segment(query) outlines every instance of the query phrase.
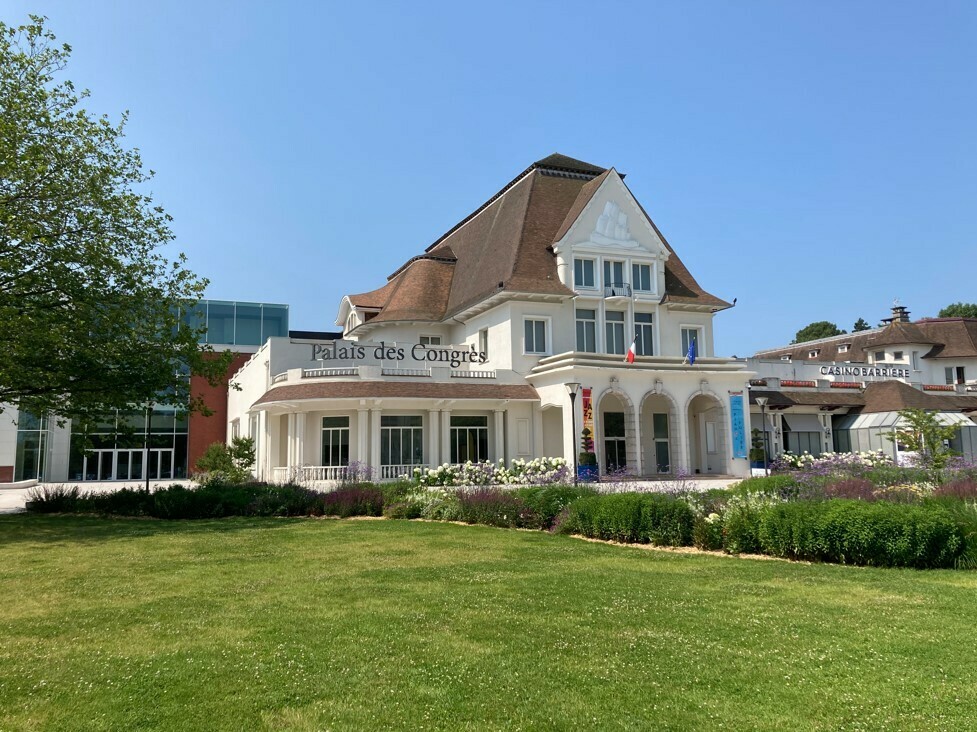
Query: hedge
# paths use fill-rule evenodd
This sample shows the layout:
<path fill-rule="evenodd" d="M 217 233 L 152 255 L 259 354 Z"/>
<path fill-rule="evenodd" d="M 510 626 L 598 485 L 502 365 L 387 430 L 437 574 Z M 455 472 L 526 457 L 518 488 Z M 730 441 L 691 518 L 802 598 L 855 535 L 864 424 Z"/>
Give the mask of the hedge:
<path fill-rule="evenodd" d="M 913 505 L 885 502 L 868 503 L 856 500 L 837 499 L 821 502 L 802 502 L 784 503 L 769 507 L 761 513 L 757 538 L 762 552 L 775 556 L 796 559 L 888 567 L 932 568 L 952 567 L 965 547 L 963 532 L 954 516 L 942 506 L 932 503 Z"/>
<path fill-rule="evenodd" d="M 681 546 L 691 545 L 694 520 L 694 514 L 690 506 L 680 498 L 659 494 L 622 493 L 618 494 L 584 496 L 570 504 L 567 517 L 560 528 L 563 533 L 576 533 L 587 537 L 629 543 L 652 543 L 656 545 Z"/>

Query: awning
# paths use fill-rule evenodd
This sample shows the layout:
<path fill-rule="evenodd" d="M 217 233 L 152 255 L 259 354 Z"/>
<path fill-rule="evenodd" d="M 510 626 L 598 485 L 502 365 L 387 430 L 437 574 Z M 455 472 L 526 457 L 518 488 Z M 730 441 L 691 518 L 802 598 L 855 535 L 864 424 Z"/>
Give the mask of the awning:
<path fill-rule="evenodd" d="M 908 426 L 904 419 L 896 412 L 884 412 L 858 415 L 846 429 L 878 429 L 889 430 L 901 428 Z M 935 414 L 937 421 L 944 426 L 977 427 L 975 423 L 964 414 L 957 412 L 941 412 Z"/>
<path fill-rule="evenodd" d="M 792 432 L 819 432 L 823 431 L 823 427 L 816 415 L 810 414 L 798 414 L 791 413 L 782 415 L 784 419 Z"/>

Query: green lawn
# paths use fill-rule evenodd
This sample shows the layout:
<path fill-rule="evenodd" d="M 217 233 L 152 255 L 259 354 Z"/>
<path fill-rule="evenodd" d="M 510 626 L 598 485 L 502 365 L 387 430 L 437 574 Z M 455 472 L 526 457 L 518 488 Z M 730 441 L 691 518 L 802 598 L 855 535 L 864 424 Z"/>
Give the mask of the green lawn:
<path fill-rule="evenodd" d="M 845 568 L 622 548 L 540 533 L 419 522 L 262 519 L 176 522 L 20 515 L 0 517 L 0 728 L 69 730 L 413 729 L 975 729 L 977 719 L 977 572 Z"/>

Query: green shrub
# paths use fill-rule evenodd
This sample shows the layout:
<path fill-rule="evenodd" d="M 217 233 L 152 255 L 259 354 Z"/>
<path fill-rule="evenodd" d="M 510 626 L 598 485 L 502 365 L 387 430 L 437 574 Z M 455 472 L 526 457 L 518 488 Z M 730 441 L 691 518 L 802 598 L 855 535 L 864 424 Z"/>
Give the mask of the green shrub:
<path fill-rule="evenodd" d="M 531 486 L 517 489 L 513 492 L 522 499 L 527 507 L 536 514 L 539 520 L 540 528 L 548 529 L 552 527 L 557 516 L 574 501 L 584 496 L 596 495 L 596 490 L 588 486 L 555 485 Z"/>
<path fill-rule="evenodd" d="M 914 505 L 882 501 L 871 503 L 855 500 L 836 499 L 823 502 L 798 502 L 769 507 L 762 515 L 759 536 L 764 551 L 775 556 L 861 565 L 922 568 L 951 567 L 965 548 L 964 535 L 953 514 L 937 503 Z"/>
<path fill-rule="evenodd" d="M 776 496 L 762 493 L 747 493 L 749 494 L 731 496 L 722 512 L 723 551 L 734 554 L 745 553 L 756 553 L 760 551 L 759 535 L 760 519 L 763 511 L 770 506 L 782 503 L 781 499 Z"/>
<path fill-rule="evenodd" d="M 370 483 L 359 483 L 321 494 L 323 513 L 330 516 L 336 516 L 344 518 L 354 516 L 382 516 L 384 503 L 382 490 L 377 486 Z"/>
<path fill-rule="evenodd" d="M 706 516 L 696 516 L 693 527 L 692 536 L 692 545 L 703 550 L 714 551 L 721 550 L 723 546 L 723 528 L 720 514 L 713 513 Z"/>
<path fill-rule="evenodd" d="M 760 476 L 748 478 L 726 489 L 731 495 L 745 496 L 751 494 L 761 494 L 788 498 L 796 495 L 800 487 L 795 477 L 789 474 L 776 474 L 768 476 Z"/>
<path fill-rule="evenodd" d="M 423 513 L 424 504 L 416 500 L 402 499 L 385 505 L 383 515 L 388 518 L 399 519 L 414 519 L 421 518 Z"/>
<path fill-rule="evenodd" d="M 661 494 L 622 493 L 618 494 L 583 496 L 569 505 L 565 521 L 561 522 L 560 530 L 564 533 L 576 533 L 593 538 L 630 543 L 654 543 L 658 545 L 688 545 L 692 543 L 694 522 L 694 514 L 689 504 L 679 498 Z"/>
<path fill-rule="evenodd" d="M 504 527 L 540 528 L 540 519 L 536 514 L 515 491 L 494 487 L 484 487 L 473 490 L 462 490 L 457 493 L 460 509 L 460 519 L 467 523 Z"/>
<path fill-rule="evenodd" d="M 688 503 L 675 497 L 658 494 L 647 494 L 642 497 L 642 540 L 658 546 L 688 546 L 692 544 L 694 520 L 694 514 Z"/>
<path fill-rule="evenodd" d="M 79 500 L 81 497 L 78 487 L 69 487 L 62 485 L 45 485 L 32 487 L 27 493 L 25 507 L 27 511 L 38 513 L 69 513 L 78 511 Z"/>

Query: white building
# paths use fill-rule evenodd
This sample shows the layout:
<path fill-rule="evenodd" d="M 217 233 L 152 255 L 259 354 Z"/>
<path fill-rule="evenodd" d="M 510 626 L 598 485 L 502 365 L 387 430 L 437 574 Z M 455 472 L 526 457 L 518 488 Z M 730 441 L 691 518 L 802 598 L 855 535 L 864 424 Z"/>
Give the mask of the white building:
<path fill-rule="evenodd" d="M 256 436 L 260 478 L 336 479 L 354 461 L 370 465 L 381 478 L 396 477 L 422 465 L 549 456 L 572 458 L 580 451 L 582 427 L 590 425 L 601 470 L 623 469 L 640 476 L 679 472 L 747 476 L 749 417 L 745 402 L 750 375 L 743 362 L 714 356 L 713 316 L 731 305 L 702 289 L 626 186 L 621 174 L 557 154 L 535 163 L 419 255 L 408 260 L 377 290 L 343 297 L 336 323 L 343 328 L 342 340 L 271 338 L 234 377 L 242 390 L 229 392 L 229 433 Z M 631 365 L 624 359 L 633 341 L 637 356 Z M 569 384 L 580 387 L 571 400 Z"/>
<path fill-rule="evenodd" d="M 899 443 L 886 437 L 904 425 L 898 411 L 913 407 L 935 412 L 942 423 L 960 428 L 950 447 L 972 461 L 977 459 L 977 330 L 977 318 L 932 318 L 911 322 L 906 307 L 895 306 L 884 327 L 761 351 L 745 363 L 757 376 L 751 383 L 751 408 L 754 426 L 762 425 L 759 398 L 766 400 L 764 407 L 768 451 L 771 458 L 787 450 L 797 454 L 804 451 L 812 453 L 882 450 L 899 459 Z"/>

